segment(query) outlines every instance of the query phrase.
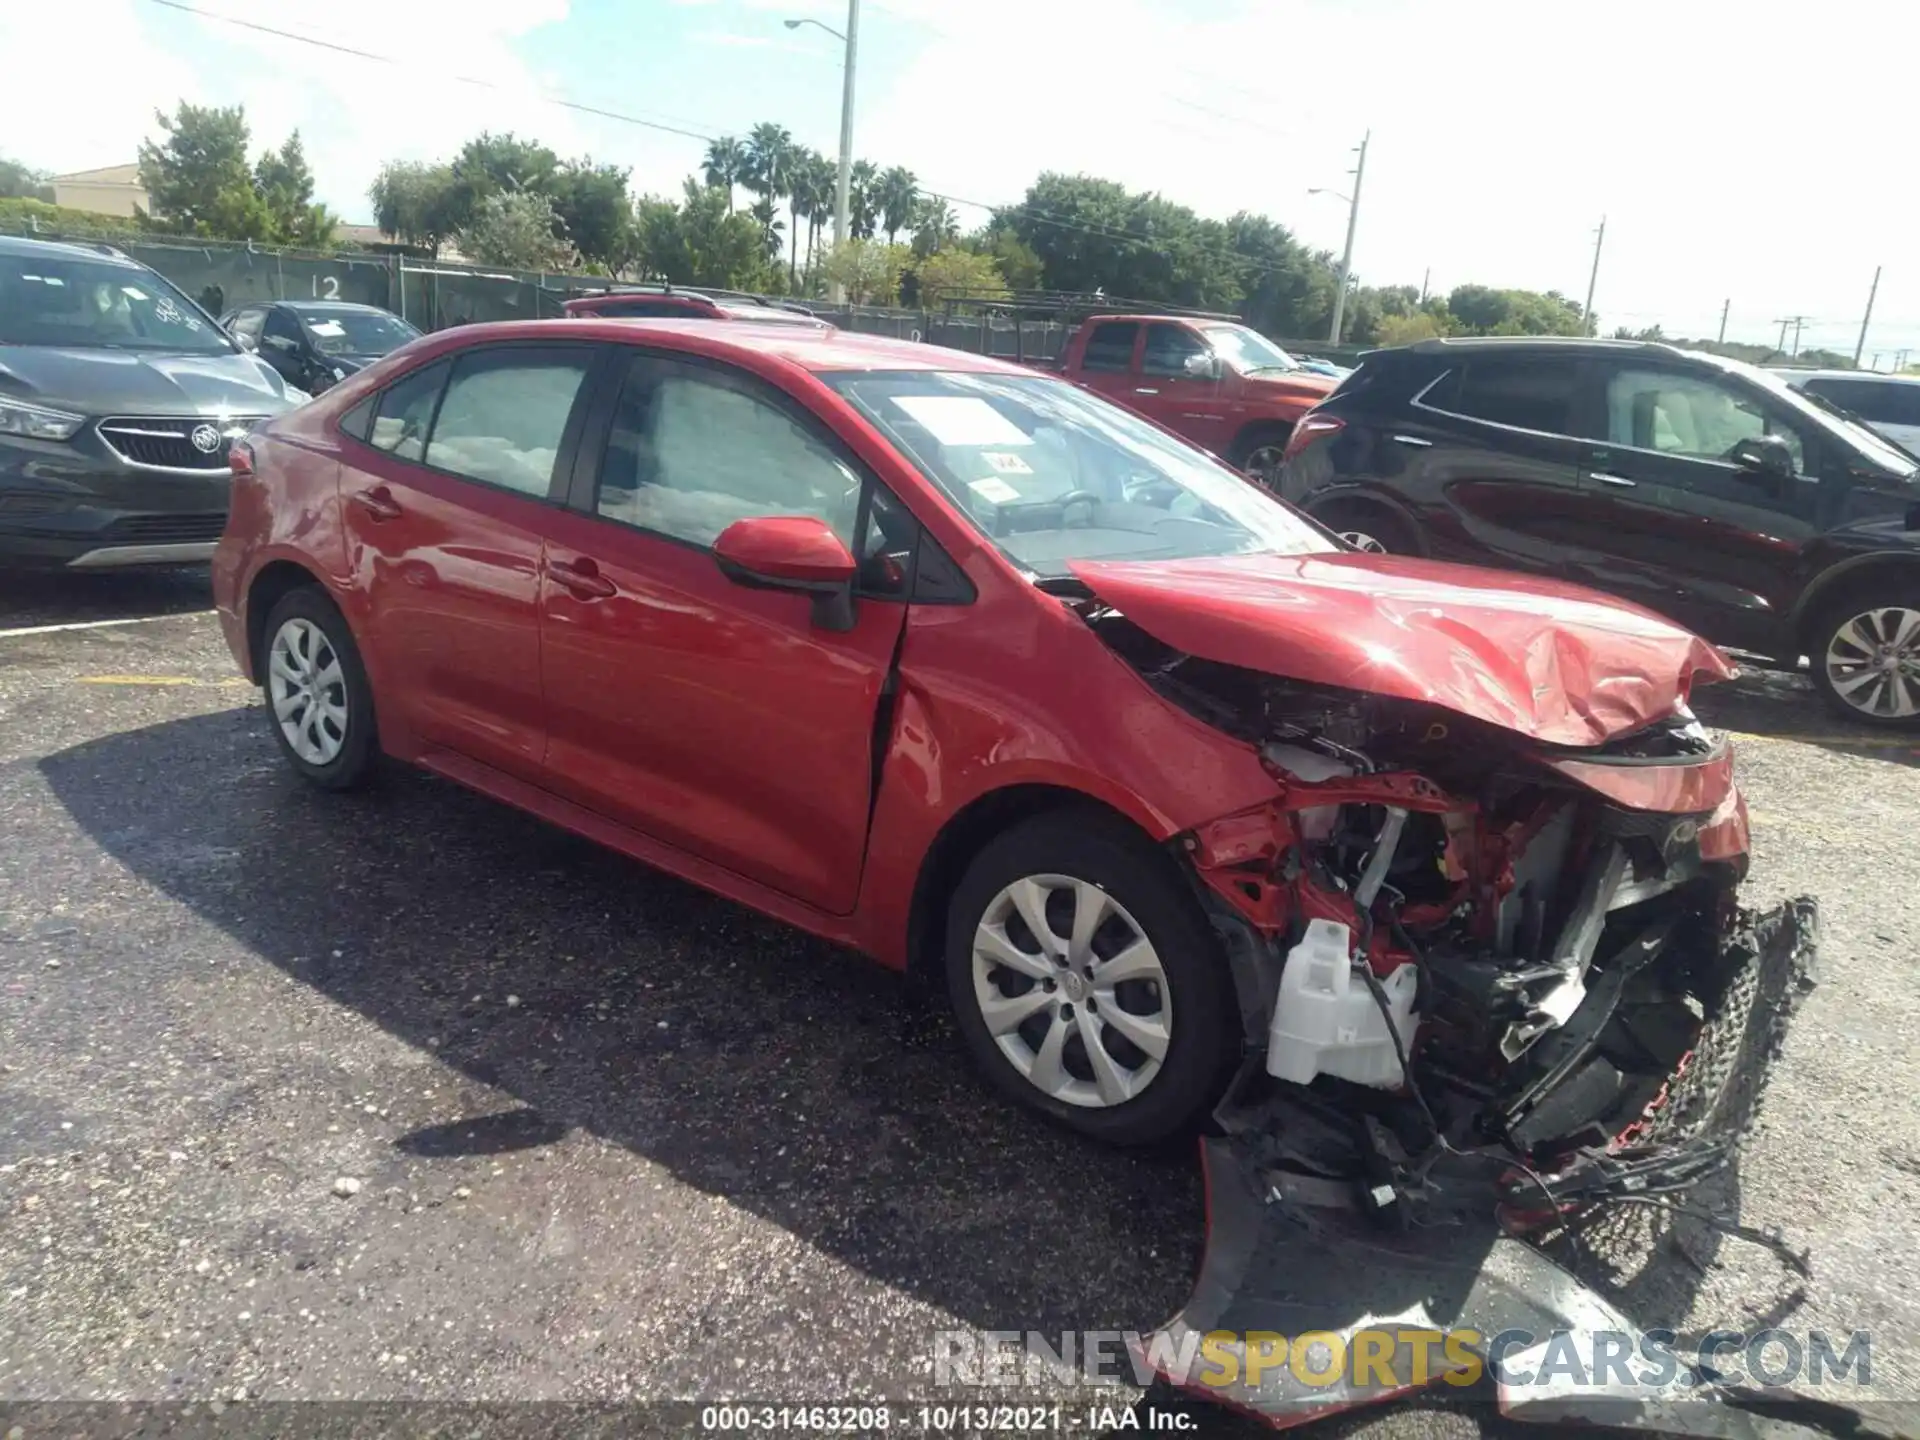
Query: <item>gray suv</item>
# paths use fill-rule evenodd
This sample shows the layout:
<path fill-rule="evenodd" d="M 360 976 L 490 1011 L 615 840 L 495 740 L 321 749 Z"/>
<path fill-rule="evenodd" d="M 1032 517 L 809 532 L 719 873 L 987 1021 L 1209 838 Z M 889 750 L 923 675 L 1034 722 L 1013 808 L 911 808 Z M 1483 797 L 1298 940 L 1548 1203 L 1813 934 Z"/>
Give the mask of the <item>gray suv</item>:
<path fill-rule="evenodd" d="M 225 525 L 229 493 L 228 448 L 255 424 L 309 398 L 231 340 L 204 311 L 161 276 L 109 247 L 0 237 L 0 566 L 58 566 L 80 570 L 207 561 Z"/>

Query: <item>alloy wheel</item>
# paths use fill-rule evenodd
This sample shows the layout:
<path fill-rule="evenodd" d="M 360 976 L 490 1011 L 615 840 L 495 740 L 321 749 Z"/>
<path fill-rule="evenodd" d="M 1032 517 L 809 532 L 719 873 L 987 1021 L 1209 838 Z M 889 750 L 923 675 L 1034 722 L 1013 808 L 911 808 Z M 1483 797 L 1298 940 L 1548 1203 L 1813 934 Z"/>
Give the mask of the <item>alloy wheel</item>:
<path fill-rule="evenodd" d="M 276 633 L 269 650 L 268 692 L 275 719 L 294 754 L 313 766 L 327 766 L 339 757 L 346 744 L 349 721 L 345 674 L 339 657 L 323 630 L 310 620 L 296 616 L 287 620 Z"/>
<path fill-rule="evenodd" d="M 1015 1070 L 1037 1089 L 1057 1101 L 1088 1108 L 1115 1107 L 1139 1096 L 1159 1074 L 1172 1037 L 1171 991 L 1160 958 L 1139 924 L 1113 896 L 1090 881 L 1039 873 L 1005 886 L 986 908 L 973 938 L 973 993 L 989 1035 Z"/>
<path fill-rule="evenodd" d="M 1841 623 L 1833 633 L 1824 658 L 1827 679 L 1835 695 L 1850 708 L 1867 717 L 1879 720 L 1905 719 L 1920 714 L 1920 611 L 1901 607 L 1886 607 L 1864 611 Z"/>
<path fill-rule="evenodd" d="M 1265 445 L 1256 448 L 1247 456 L 1243 469 L 1245 474 L 1271 492 L 1278 494 L 1284 457 L 1284 445 Z"/>

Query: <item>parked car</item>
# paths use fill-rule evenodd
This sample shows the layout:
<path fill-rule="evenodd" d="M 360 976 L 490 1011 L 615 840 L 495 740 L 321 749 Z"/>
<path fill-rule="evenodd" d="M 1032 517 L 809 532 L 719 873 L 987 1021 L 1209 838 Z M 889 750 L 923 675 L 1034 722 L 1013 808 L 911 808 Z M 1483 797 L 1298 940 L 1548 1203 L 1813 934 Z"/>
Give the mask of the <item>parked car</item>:
<path fill-rule="evenodd" d="M 422 334 L 408 322 L 379 307 L 338 301 L 282 300 L 241 305 L 223 317 L 221 324 L 244 348 L 259 355 L 291 385 L 312 394 L 322 393 L 341 380 Z"/>
<path fill-rule="evenodd" d="M 1463 560 L 1576 581 L 1635 601 L 1729 647 L 1789 667 L 1807 655 L 1819 690 L 1845 715 L 1879 725 L 1920 725 L 1920 497 L 1914 458 L 1864 426 L 1815 404 L 1775 375 L 1740 362 L 1641 341 L 1478 339 L 1430 341 L 1367 355 L 1356 373 L 1294 431 L 1280 493 L 1361 549 Z"/>
<path fill-rule="evenodd" d="M 575 298 L 562 303 L 568 317 L 642 318 L 695 318 L 750 321 L 805 326 L 821 329 L 833 328 L 803 307 L 749 294 L 682 290 L 674 287 L 611 290 L 605 293 Z"/>
<path fill-rule="evenodd" d="M 1816 400 L 1839 407 L 1909 453 L 1920 454 L 1920 376 L 1879 374 L 1870 371 L 1777 369 L 1773 372 L 1793 387 Z"/>
<path fill-rule="evenodd" d="M 159 275 L 109 247 L 0 237 L 0 564 L 96 568 L 207 561 L 225 523 L 229 485 L 227 447 L 252 425 L 307 398 L 260 361 L 240 350 L 194 302 Z"/>
<path fill-rule="evenodd" d="M 1258 1077 L 1345 1075 L 1366 1099 L 1331 1091 L 1335 1112 L 1415 1115 L 1401 1085 L 1414 1075 L 1357 981 L 1275 1011 L 1281 964 L 1311 918 L 1314 947 L 1384 977 L 1383 1006 L 1437 1067 L 1419 1083 L 1452 1137 L 1552 1168 L 1572 1137 L 1641 1124 L 1728 978 L 1759 953 L 1729 941 L 1748 830 L 1728 751 L 1690 717 L 1689 686 L 1729 673 L 1717 650 L 1668 621 L 1568 584 L 1349 551 L 1210 456 L 1076 386 L 983 356 L 871 337 L 770 326 L 608 322 L 484 324 L 432 335 L 262 428 L 233 450 L 234 508 L 213 569 L 223 633 L 292 769 L 327 790 L 361 784 L 382 755 L 417 765 L 892 965 L 943 978 L 967 1046 L 995 1086 L 1058 1121 L 1110 1142 L 1150 1142 L 1193 1124 L 1243 1072 L 1236 1105 L 1277 1103 Z M 1612 979 L 1582 1008 L 1587 963 L 1616 944 L 1631 942 L 1636 1045 L 1609 1045 L 1604 1077 L 1556 1046 L 1539 1064 L 1519 1057 L 1572 1015 L 1589 1045 L 1619 999 Z"/>
<path fill-rule="evenodd" d="M 1069 337 L 1057 368 L 1061 374 L 1099 395 L 1147 416 L 1270 487 L 1277 480 L 1287 440 L 1298 418 L 1335 388 L 1332 379 L 1302 368 L 1296 359 L 1250 328 L 1232 322 L 1121 314 L 1088 320 Z"/>

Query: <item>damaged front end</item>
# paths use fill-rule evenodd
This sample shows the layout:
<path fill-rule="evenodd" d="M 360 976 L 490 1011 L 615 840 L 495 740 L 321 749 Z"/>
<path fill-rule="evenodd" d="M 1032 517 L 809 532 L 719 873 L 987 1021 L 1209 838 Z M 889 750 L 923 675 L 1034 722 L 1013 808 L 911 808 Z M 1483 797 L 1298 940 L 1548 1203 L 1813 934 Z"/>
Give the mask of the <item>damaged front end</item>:
<path fill-rule="evenodd" d="M 1810 899 L 1756 916 L 1735 903 L 1747 861 L 1747 819 L 1725 743 L 1704 732 L 1679 696 L 1666 717 L 1589 747 L 1563 747 L 1427 702 L 1309 685 L 1171 650 L 1113 610 L 1087 605 L 1087 622 L 1167 699 L 1256 747 L 1280 790 L 1273 801 L 1200 827 L 1178 841 L 1231 962 L 1246 1033 L 1243 1059 L 1206 1144 L 1210 1236 L 1202 1275 L 1188 1307 L 1156 1336 L 1148 1355 L 1179 1355 L 1191 1335 L 1210 1335 L 1243 1363 L 1249 1336 L 1328 1334 L 1350 1343 L 1364 1328 L 1476 1333 L 1637 1332 L 1634 1325 L 1525 1238 L 1597 1206 L 1663 1203 L 1730 1161 L 1795 999 L 1810 985 L 1816 923 Z M 1373 1372 L 1308 1383 L 1287 1366 L 1234 1365 L 1231 1383 L 1203 1385 L 1161 1366 L 1164 1377 L 1282 1425 L 1387 1396 L 1438 1373 L 1405 1355 Z M 1543 1396 L 1502 1392 L 1503 1403 L 1545 1419 Z"/>

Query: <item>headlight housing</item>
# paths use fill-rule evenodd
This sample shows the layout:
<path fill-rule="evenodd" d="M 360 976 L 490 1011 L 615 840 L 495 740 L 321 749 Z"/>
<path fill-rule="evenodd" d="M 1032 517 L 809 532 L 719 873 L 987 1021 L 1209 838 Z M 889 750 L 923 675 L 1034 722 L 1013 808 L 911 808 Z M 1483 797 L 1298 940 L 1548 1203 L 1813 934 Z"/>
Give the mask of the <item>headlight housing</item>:
<path fill-rule="evenodd" d="M 85 422 L 85 417 L 0 396 L 0 434 L 50 441 L 64 441 L 70 439 Z"/>

